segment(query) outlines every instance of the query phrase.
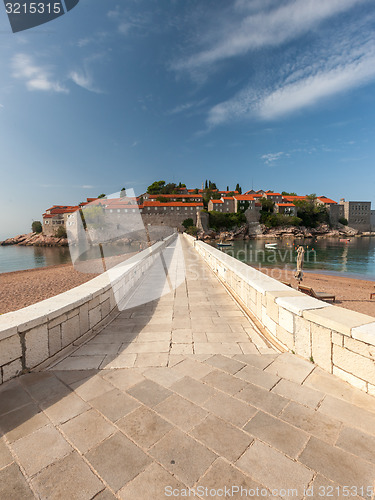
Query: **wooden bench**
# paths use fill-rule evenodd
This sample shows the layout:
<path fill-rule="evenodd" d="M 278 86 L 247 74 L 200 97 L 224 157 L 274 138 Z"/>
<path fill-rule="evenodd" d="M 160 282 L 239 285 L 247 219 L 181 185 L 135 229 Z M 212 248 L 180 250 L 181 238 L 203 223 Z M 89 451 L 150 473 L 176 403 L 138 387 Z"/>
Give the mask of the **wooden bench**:
<path fill-rule="evenodd" d="M 314 298 L 326 301 L 331 300 L 335 303 L 335 295 L 322 292 L 314 292 L 313 288 L 301 285 L 298 285 L 298 290 Z"/>

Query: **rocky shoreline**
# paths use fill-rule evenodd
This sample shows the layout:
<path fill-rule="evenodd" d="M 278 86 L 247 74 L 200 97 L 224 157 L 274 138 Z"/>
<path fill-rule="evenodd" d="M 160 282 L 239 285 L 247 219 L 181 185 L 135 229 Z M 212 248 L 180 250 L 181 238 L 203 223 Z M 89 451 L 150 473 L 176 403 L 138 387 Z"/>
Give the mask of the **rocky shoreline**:
<path fill-rule="evenodd" d="M 26 246 L 54 247 L 64 247 L 68 246 L 68 240 L 65 238 L 59 238 L 51 236 L 46 236 L 41 233 L 35 233 L 31 232 L 31 233 L 15 236 L 17 237 L 9 238 L 0 242 L 0 246 L 9 246 L 13 245 Z"/>
<path fill-rule="evenodd" d="M 216 240 L 230 241 L 239 240 L 257 239 L 302 238 L 343 238 L 369 236 L 375 236 L 374 232 L 361 233 L 357 230 L 340 224 L 337 228 L 332 228 L 327 224 L 320 225 L 316 228 L 308 228 L 301 226 L 300 227 L 292 226 L 269 228 L 261 224 L 255 223 L 250 223 L 234 229 L 226 231 L 215 231 L 211 230 L 205 231 L 201 231 L 198 235 L 198 239 L 205 241 Z"/>

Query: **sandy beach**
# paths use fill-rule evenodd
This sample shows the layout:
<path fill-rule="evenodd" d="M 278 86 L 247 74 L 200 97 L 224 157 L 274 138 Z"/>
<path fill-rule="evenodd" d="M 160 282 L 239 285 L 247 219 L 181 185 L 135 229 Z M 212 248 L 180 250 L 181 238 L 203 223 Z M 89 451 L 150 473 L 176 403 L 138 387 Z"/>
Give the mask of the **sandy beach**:
<path fill-rule="evenodd" d="M 317 292 L 322 292 L 331 293 L 336 296 L 335 305 L 366 314 L 375 317 L 375 297 L 370 301 L 370 293 L 375 292 L 375 282 L 360 279 L 316 273 L 304 272 L 303 279 L 301 284 L 312 288 Z M 270 276 L 276 279 L 290 283 L 292 287 L 297 289 L 297 282 L 292 271 L 274 268 L 262 268 L 261 271 Z"/>

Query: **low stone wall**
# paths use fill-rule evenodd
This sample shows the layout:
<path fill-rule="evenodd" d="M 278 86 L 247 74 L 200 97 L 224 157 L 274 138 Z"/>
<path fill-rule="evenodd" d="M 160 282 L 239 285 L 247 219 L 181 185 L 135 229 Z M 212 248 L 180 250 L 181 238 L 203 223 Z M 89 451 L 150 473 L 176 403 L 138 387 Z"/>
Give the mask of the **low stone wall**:
<path fill-rule="evenodd" d="M 197 241 L 184 233 L 185 238 L 199 253 L 219 278 L 235 295 L 263 326 L 269 339 L 275 346 L 279 346 L 312 361 L 325 370 L 336 375 L 355 386 L 375 396 L 375 318 L 356 312 L 335 306 L 308 296 L 289 287 L 201 241 Z"/>
<path fill-rule="evenodd" d="M 83 340 L 105 325 L 114 314 L 118 311 L 116 297 L 125 297 L 133 288 L 158 255 L 176 236 L 175 234 L 157 243 L 90 281 L 66 292 L 17 311 L 8 313 L 0 316 L 0 385 L 19 374 L 34 368 L 63 354 L 72 344 Z"/>

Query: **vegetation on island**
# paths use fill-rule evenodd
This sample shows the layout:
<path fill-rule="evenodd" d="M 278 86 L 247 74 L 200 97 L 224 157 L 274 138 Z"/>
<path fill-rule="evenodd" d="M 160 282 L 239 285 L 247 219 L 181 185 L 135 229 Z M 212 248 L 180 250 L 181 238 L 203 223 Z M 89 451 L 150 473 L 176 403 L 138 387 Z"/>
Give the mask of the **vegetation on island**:
<path fill-rule="evenodd" d="M 42 231 L 42 225 L 41 221 L 33 221 L 32 224 L 31 229 L 32 227 L 32 232 L 37 233 L 41 233 Z"/>
<path fill-rule="evenodd" d="M 225 213 L 214 211 L 209 212 L 209 227 L 216 231 L 223 229 L 229 230 L 235 227 L 239 227 L 246 223 L 246 219 L 245 215 L 241 212 L 233 213 Z"/>

